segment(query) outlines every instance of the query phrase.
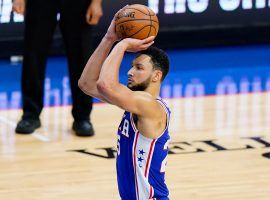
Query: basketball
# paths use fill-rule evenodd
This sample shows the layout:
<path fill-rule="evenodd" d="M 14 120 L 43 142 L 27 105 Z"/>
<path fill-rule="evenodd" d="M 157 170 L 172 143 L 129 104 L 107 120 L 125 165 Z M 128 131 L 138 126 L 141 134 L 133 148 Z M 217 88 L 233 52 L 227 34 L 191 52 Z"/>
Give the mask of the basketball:
<path fill-rule="evenodd" d="M 151 36 L 155 36 L 158 34 L 159 26 L 159 22 L 155 12 L 148 7 L 144 5 L 138 4 L 134 4 L 126 7 L 116 15 L 116 32 L 119 37 L 123 39 L 123 38 L 127 38 L 144 39 Z"/>

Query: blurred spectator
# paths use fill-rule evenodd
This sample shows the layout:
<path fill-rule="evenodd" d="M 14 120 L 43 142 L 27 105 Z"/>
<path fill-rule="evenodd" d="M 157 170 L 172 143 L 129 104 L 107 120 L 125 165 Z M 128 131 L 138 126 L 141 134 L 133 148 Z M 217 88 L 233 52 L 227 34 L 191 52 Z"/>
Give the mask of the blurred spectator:
<path fill-rule="evenodd" d="M 29 134 L 41 126 L 39 117 L 43 107 L 43 96 L 44 90 L 45 68 L 49 50 L 57 24 L 59 24 L 63 39 L 67 56 L 73 104 L 72 113 L 74 120 L 72 128 L 78 136 L 90 136 L 94 135 L 94 130 L 90 120 L 90 115 L 92 108 L 92 98 L 84 94 L 78 87 L 78 81 L 85 65 L 94 48 L 92 45 L 92 38 L 93 26 L 98 23 L 102 14 L 102 0 L 25 0 L 14 0 L 13 5 L 13 10 L 20 14 L 25 14 L 24 49 L 23 57 L 22 76 L 23 113 L 22 118 L 18 123 L 15 132 L 23 134 Z M 57 20 L 58 13 L 60 13 L 60 21 Z"/>

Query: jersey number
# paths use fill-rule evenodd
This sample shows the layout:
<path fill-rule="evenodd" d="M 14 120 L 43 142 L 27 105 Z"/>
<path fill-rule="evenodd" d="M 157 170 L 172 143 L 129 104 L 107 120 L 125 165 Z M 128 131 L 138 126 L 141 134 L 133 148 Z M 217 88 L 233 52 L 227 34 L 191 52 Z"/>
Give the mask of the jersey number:
<path fill-rule="evenodd" d="M 166 168 L 167 162 L 168 153 L 167 155 L 164 159 L 161 164 L 160 172 L 163 173 L 164 173 Z M 169 140 L 165 143 L 164 148 L 164 150 L 167 150 L 168 148 Z"/>

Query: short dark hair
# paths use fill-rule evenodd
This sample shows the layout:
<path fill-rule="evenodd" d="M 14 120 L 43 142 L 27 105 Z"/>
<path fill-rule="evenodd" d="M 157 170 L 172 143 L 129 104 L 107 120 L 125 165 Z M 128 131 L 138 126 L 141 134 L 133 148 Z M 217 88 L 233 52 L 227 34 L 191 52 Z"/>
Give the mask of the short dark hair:
<path fill-rule="evenodd" d="M 167 53 L 161 49 L 153 46 L 151 46 L 147 49 L 139 52 L 141 56 L 141 54 L 149 55 L 148 56 L 150 57 L 153 64 L 154 69 L 157 69 L 162 71 L 162 77 L 161 81 L 163 81 L 168 73 L 169 69 L 169 59 Z"/>

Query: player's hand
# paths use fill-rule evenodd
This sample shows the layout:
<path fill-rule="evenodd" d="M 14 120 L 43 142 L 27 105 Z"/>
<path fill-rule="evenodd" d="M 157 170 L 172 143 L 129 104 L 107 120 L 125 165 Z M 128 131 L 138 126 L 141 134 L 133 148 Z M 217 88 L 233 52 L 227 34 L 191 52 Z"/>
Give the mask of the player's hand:
<path fill-rule="evenodd" d="M 99 21 L 103 14 L 102 7 L 102 5 L 101 0 L 92 0 L 92 1 L 89 6 L 86 13 L 86 22 L 90 25 L 94 25 L 98 24 Z"/>
<path fill-rule="evenodd" d="M 145 50 L 149 47 L 154 43 L 154 39 L 155 37 L 153 36 L 151 36 L 147 38 L 142 40 L 138 39 L 128 38 L 123 39 L 121 42 L 122 43 L 125 45 L 126 51 L 131 52 L 136 52 L 140 51 Z"/>
<path fill-rule="evenodd" d="M 12 10 L 18 14 L 22 14 L 23 16 L 25 9 L 25 0 L 14 0 L 12 6 Z"/>
<path fill-rule="evenodd" d="M 121 38 L 116 34 L 115 25 L 115 21 L 118 14 L 120 12 L 128 6 L 127 4 L 126 6 L 121 9 L 115 14 L 113 19 L 112 20 L 110 25 L 105 36 L 107 38 L 114 41 L 115 43 L 115 41 L 119 41 Z"/>

